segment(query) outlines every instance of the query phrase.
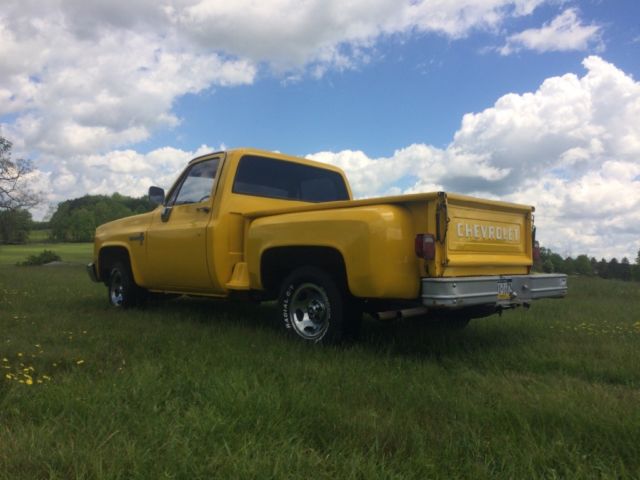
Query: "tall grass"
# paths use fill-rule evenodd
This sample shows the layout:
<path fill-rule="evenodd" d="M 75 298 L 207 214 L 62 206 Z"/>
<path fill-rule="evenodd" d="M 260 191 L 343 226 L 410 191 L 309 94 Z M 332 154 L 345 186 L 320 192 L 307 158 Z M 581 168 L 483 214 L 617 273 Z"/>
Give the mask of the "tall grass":
<path fill-rule="evenodd" d="M 26 268 L 0 266 L 0 477 L 5 478 L 414 478 L 639 478 L 640 467 L 640 285 L 572 277 L 567 300 L 537 302 L 530 311 L 517 311 L 472 322 L 465 331 L 451 333 L 431 330 L 416 320 L 384 325 L 367 321 L 360 342 L 341 348 L 313 348 L 285 338 L 277 329 L 273 307 L 184 298 L 155 303 L 143 310 L 115 311 L 107 306 L 105 287 L 90 283 L 81 267 Z"/>

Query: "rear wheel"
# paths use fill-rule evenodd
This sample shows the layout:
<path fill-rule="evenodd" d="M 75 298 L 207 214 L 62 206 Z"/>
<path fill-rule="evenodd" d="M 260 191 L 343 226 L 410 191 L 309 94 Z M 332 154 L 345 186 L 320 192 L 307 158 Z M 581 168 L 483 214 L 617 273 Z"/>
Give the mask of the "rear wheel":
<path fill-rule="evenodd" d="M 340 288 L 332 277 L 322 270 L 314 267 L 301 267 L 292 272 L 283 282 L 279 300 L 279 311 L 282 324 L 288 333 L 311 343 L 338 343 L 352 336 L 353 322 L 349 310 L 344 290 Z"/>
<path fill-rule="evenodd" d="M 144 300 L 146 291 L 136 285 L 129 265 L 118 261 L 113 267 L 109 275 L 108 290 L 108 298 L 111 305 L 117 308 L 127 308 L 141 304 Z"/>

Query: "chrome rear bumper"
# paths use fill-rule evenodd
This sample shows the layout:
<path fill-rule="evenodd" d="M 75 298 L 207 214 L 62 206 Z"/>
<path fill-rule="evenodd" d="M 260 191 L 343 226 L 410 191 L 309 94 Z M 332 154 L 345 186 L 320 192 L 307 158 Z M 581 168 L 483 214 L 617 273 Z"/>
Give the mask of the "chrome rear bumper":
<path fill-rule="evenodd" d="M 567 295 L 567 276 L 563 274 L 533 274 L 531 275 L 513 275 L 443 278 L 422 278 L 421 293 L 422 303 L 428 307 L 438 307 L 459 308 L 477 305 L 496 305 L 496 307 L 509 308 L 522 305 L 527 305 L 533 300 L 544 298 L 561 298 Z"/>

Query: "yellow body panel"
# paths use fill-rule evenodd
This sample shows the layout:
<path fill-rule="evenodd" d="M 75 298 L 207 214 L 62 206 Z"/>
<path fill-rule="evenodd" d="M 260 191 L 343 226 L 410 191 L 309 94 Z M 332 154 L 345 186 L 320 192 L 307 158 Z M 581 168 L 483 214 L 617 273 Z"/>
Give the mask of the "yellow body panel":
<path fill-rule="evenodd" d="M 128 217 L 101 225 L 96 231 L 94 246 L 94 262 L 99 266 L 99 253 L 101 249 L 108 248 L 117 248 L 126 250 L 131 260 L 131 267 L 137 281 L 144 282 L 143 273 L 144 262 L 146 262 L 146 245 L 138 240 L 131 239 L 147 231 L 153 212 L 149 213 Z"/>
<path fill-rule="evenodd" d="M 497 202 L 490 202 L 450 193 L 446 198 L 447 213 L 449 222 L 444 251 L 444 262 L 438 270 L 439 276 L 457 276 L 509 274 L 528 274 L 532 263 L 532 241 L 531 236 L 533 207 Z"/>
<path fill-rule="evenodd" d="M 353 295 L 360 297 L 385 298 L 416 298 L 419 290 L 419 261 L 414 252 L 410 212 L 401 207 L 390 205 L 370 205 L 351 208 L 302 212 L 261 217 L 253 221 L 249 230 L 246 248 L 250 282 L 253 288 L 261 289 L 260 260 L 263 254 L 271 248 L 303 246 L 308 247 L 327 247 L 337 250 L 345 261 L 349 289 Z"/>
<path fill-rule="evenodd" d="M 162 205 L 150 213 L 120 220 L 99 227 L 96 233 L 95 262 L 99 270 L 100 250 L 105 247 L 119 247 L 128 250 L 136 283 L 152 290 L 226 296 L 235 291 L 262 290 L 261 258 L 269 249 L 292 247 L 325 247 L 338 251 L 344 261 L 349 289 L 354 296 L 366 298 L 416 299 L 419 295 L 421 276 L 462 276 L 528 273 L 531 265 L 532 207 L 479 199 L 454 194 L 432 193 L 321 203 L 313 203 L 232 193 L 232 186 L 239 160 L 243 155 L 251 154 L 319 167 L 337 172 L 344 178 L 344 173 L 336 167 L 304 159 L 250 149 L 242 149 L 208 155 L 194 159 L 192 163 L 219 157 L 220 162 L 211 197 L 200 203 L 175 206 L 168 221 L 162 222 Z M 438 234 L 435 260 L 427 262 L 415 256 L 414 239 L 418 233 Z M 141 232 L 146 236 L 140 241 Z"/>

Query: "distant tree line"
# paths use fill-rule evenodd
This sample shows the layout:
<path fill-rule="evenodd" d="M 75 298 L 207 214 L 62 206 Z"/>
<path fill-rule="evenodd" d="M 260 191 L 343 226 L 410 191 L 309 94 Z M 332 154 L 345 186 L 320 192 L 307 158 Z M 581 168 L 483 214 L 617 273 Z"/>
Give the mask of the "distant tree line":
<path fill-rule="evenodd" d="M 100 195 L 87 195 L 82 197 L 61 202 L 48 222 L 34 222 L 29 212 L 24 209 L 14 209 L 0 211 L 0 243 L 7 244 L 18 244 L 27 242 L 30 230 L 49 230 L 49 240 L 57 242 L 85 242 L 93 240 L 96 227 L 106 222 L 152 210 L 153 206 L 146 197 L 134 198 L 116 193 L 110 196 Z"/>
<path fill-rule="evenodd" d="M 29 211 L 22 209 L 11 209 L 7 210 L 0 210 L 0 243 L 5 244 L 22 244 L 26 243 L 29 237 L 29 233 L 33 226 L 32 217 Z"/>
<path fill-rule="evenodd" d="M 153 206 L 146 197 L 134 198 L 115 193 L 111 196 L 99 195 L 86 195 L 82 197 L 61 202 L 49 222 L 50 236 L 53 241 L 64 242 L 84 242 L 93 240 L 96 227 L 106 222 L 152 210 Z"/>
<path fill-rule="evenodd" d="M 535 264 L 535 270 L 548 273 L 564 273 L 570 275 L 595 276 L 607 279 L 617 279 L 627 281 L 640 281 L 640 249 L 635 260 L 635 264 L 631 264 L 630 260 L 625 256 L 619 261 L 616 257 L 612 258 L 608 261 L 604 258 L 598 259 L 582 254 L 574 258 L 570 256 L 564 257 L 546 248 L 542 247 L 540 253 L 540 260 Z"/>

